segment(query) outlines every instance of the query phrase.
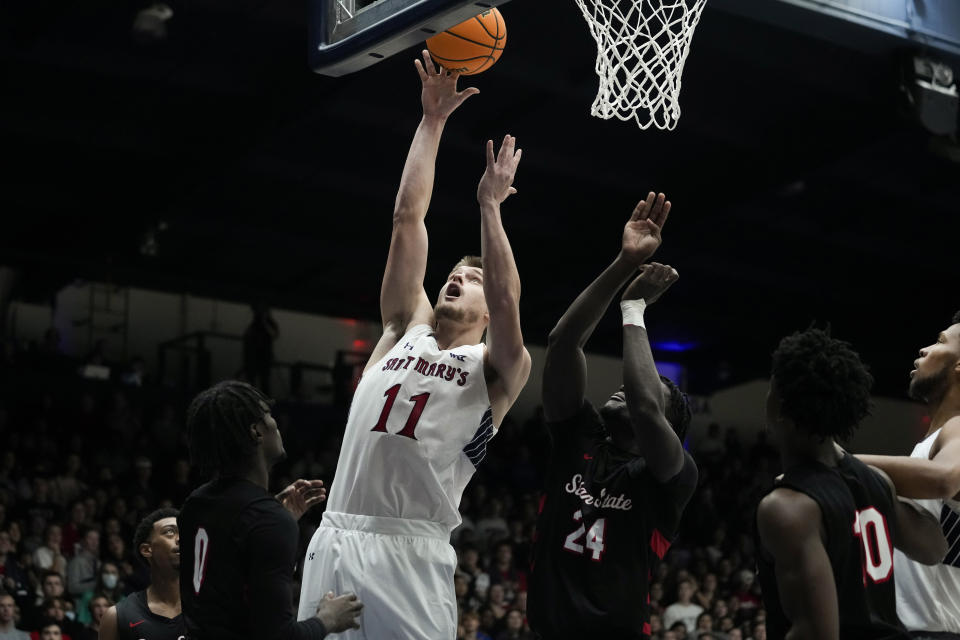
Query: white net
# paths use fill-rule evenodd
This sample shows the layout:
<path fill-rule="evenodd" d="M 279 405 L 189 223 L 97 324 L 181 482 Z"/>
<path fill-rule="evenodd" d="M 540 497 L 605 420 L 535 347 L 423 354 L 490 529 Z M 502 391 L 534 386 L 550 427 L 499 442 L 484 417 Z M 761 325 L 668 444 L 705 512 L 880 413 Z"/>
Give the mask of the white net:
<path fill-rule="evenodd" d="M 654 124 L 657 128 L 673 130 L 680 116 L 679 98 L 682 72 L 694 31 L 707 0 L 576 0 L 598 46 L 598 51 L 595 69 L 599 78 L 599 89 L 591 110 L 592 115 L 605 119 L 616 117 L 625 121 L 633 118 L 643 130 Z"/>

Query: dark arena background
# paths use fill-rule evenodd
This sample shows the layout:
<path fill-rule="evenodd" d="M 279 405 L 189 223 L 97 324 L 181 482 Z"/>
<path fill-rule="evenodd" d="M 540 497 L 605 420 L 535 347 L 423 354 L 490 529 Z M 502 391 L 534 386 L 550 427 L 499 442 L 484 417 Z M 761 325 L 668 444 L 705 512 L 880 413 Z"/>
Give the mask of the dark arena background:
<path fill-rule="evenodd" d="M 407 148 L 421 114 L 414 47 L 339 79 L 316 74 L 307 65 L 307 4 L 275 0 L 99 1 L 9 0 L 0 6 L 0 516 L 0 580 L 16 604 L 17 628 L 34 631 L 50 605 L 73 639 L 97 636 L 87 604 L 97 591 L 115 599 L 145 586 L 145 570 L 131 554 L 133 526 L 158 505 L 178 506 L 200 479 L 188 464 L 183 429 L 186 404 L 196 392 L 221 379 L 254 375 L 270 389 L 289 455 L 272 476 L 278 490 L 300 476 L 332 483 L 347 410 L 361 367 L 380 334 L 378 299 L 391 229 L 391 213 Z M 631 208 L 650 190 L 663 191 L 674 204 L 656 260 L 676 267 L 681 279 L 647 315 L 657 363 L 690 395 L 695 414 L 687 445 L 700 466 L 700 487 L 686 510 L 682 531 L 650 589 L 656 611 L 675 602 L 677 581 L 692 576 L 715 637 L 765 639 L 759 587 L 754 581 L 753 508 L 780 465 L 761 428 L 771 353 L 781 337 L 815 323 L 854 345 L 875 376 L 873 413 L 850 444 L 854 451 L 907 454 L 930 420 L 905 394 L 912 362 L 960 308 L 960 158 L 956 73 L 960 72 L 960 11 L 949 1 L 708 0 L 683 73 L 682 115 L 675 131 L 641 130 L 633 123 L 593 118 L 596 46 L 574 2 L 516 0 L 500 6 L 510 35 L 497 65 L 459 83 L 481 90 L 452 116 L 444 133 L 428 221 L 431 243 L 425 287 L 431 300 L 460 256 L 480 252 L 476 186 L 484 168 L 483 143 L 514 134 L 524 156 L 503 215 L 523 284 L 520 321 L 534 362 L 531 378 L 465 493 L 453 542 L 462 559 L 456 585 L 460 610 L 480 613 L 461 637 L 528 637 L 506 627 L 510 609 L 525 611 L 528 561 L 544 462 L 539 380 L 548 333 L 570 302 L 615 255 Z M 594 403 L 620 383 L 620 319 L 610 311 L 587 346 Z M 99 566 L 117 569 L 119 586 L 80 587 L 69 570 L 81 532 L 90 525 L 100 532 Z M 273 317 L 277 335 L 268 343 L 268 375 L 248 366 L 253 309 Z M 301 550 L 322 516 L 319 506 L 301 520 Z M 881 7 L 902 7 L 911 25 L 880 17 Z M 43 588 L 49 569 L 61 573 L 64 590 Z"/>

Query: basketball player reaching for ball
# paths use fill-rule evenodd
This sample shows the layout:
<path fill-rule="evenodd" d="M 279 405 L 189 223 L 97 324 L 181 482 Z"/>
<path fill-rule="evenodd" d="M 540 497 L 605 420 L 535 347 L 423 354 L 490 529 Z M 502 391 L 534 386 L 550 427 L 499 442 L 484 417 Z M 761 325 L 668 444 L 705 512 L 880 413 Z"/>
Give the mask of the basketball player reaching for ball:
<path fill-rule="evenodd" d="M 651 193 L 634 210 L 623 231 L 621 251 L 613 263 L 579 295 L 550 334 L 543 377 L 543 407 L 553 447 L 538 521 L 528 604 L 531 627 L 547 640 L 594 638 L 649 638 L 648 577 L 673 540 L 684 508 L 695 489 L 698 476 L 696 465 L 681 444 L 691 416 L 685 397 L 673 383 L 657 373 L 642 316 L 645 307 L 655 302 L 679 277 L 673 268 L 655 263 L 643 265 L 661 244 L 661 229 L 671 209 L 664 196 Z M 587 370 L 583 347 L 619 289 L 635 275 L 639 266 L 641 271 L 622 295 L 623 327 L 623 384 L 597 412 L 585 398 Z"/>
<path fill-rule="evenodd" d="M 917 499 L 918 503 L 938 518 L 947 539 L 949 549 L 942 563 L 931 566 L 920 565 L 898 552 L 894 558 L 897 587 L 897 611 L 904 624 L 918 638 L 960 638 L 960 505 L 960 357 L 960 311 L 953 318 L 950 326 L 939 334 L 935 343 L 922 349 L 910 375 L 909 393 L 912 398 L 926 404 L 931 418 L 928 431 L 909 456 L 858 456 L 865 462 L 884 470 L 892 479 L 901 495 Z"/>
<path fill-rule="evenodd" d="M 437 71 L 426 50 L 416 64 L 422 83 L 423 116 L 408 154 L 393 215 L 393 230 L 380 299 L 384 332 L 368 362 L 354 396 L 326 512 L 307 550 L 299 617 L 309 616 L 326 591 L 354 590 L 366 604 L 360 630 L 345 632 L 344 638 L 450 640 L 457 635 L 457 610 L 454 590 L 455 552 L 448 542 L 450 533 L 461 521 L 458 508 L 462 492 L 485 453 L 486 445 L 525 384 L 531 360 L 523 344 L 518 309 L 520 282 L 511 249 L 501 222 L 500 204 L 515 191 L 511 186 L 520 157 L 512 136 L 506 136 L 496 158 L 491 140 L 486 143 L 487 165 L 478 187 L 482 259 L 465 258 L 452 269 L 435 305 L 431 305 L 423 286 L 427 255 L 427 233 L 424 221 L 431 195 L 438 145 L 446 118 L 476 89 L 456 90 L 458 75 Z"/>
<path fill-rule="evenodd" d="M 848 345 L 821 330 L 812 329 L 783 338 L 773 355 L 771 380 L 766 403 L 766 419 L 771 438 L 779 451 L 784 472 L 758 506 L 756 519 L 759 574 L 766 611 L 767 636 L 772 640 L 857 640 L 910 638 L 895 614 L 894 545 L 921 563 L 939 563 L 947 548 L 936 518 L 908 500 L 898 498 L 889 477 L 847 454 L 834 440 L 849 438 L 868 413 L 872 378 L 858 356 Z"/>

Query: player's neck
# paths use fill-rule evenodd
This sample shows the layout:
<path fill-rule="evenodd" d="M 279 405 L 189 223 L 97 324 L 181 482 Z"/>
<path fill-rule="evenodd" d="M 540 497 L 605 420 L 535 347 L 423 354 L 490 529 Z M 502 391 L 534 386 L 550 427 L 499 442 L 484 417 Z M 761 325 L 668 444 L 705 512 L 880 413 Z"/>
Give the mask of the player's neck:
<path fill-rule="evenodd" d="M 796 438 L 787 446 L 781 447 L 780 454 L 782 468 L 785 472 L 794 467 L 812 462 L 818 462 L 827 466 L 836 466 L 840 458 L 833 439 L 829 438 L 822 442 L 812 438 Z"/>
<path fill-rule="evenodd" d="M 440 349 L 445 350 L 450 350 L 460 346 L 467 345 L 477 344 L 481 342 L 483 332 L 483 328 L 472 324 L 469 325 L 448 320 L 438 320 L 434 328 L 434 336 Z"/>
<path fill-rule="evenodd" d="M 147 589 L 147 597 L 148 605 L 151 603 L 160 604 L 172 609 L 179 610 L 181 605 L 179 583 L 179 577 L 175 575 L 170 576 L 158 575 L 158 571 L 151 574 L 151 583 Z"/>
<path fill-rule="evenodd" d="M 930 426 L 925 437 L 927 437 L 942 427 L 951 419 L 960 415 L 960 387 L 953 385 L 948 390 L 946 394 L 936 402 L 928 404 L 928 408 L 930 413 Z"/>
<path fill-rule="evenodd" d="M 267 491 L 269 487 L 269 477 L 270 467 L 261 456 L 257 456 L 254 460 L 254 465 L 245 473 L 239 476 L 261 487 Z"/>

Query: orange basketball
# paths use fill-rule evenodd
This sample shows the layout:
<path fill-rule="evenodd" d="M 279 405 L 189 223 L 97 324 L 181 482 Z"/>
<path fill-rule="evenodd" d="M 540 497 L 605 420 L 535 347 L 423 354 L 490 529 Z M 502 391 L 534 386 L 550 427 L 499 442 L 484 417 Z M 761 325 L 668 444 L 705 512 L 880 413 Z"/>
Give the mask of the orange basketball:
<path fill-rule="evenodd" d="M 430 54 L 436 62 L 449 71 L 458 71 L 463 75 L 471 75 L 479 73 L 489 68 L 501 57 L 506 41 L 506 29 L 504 20 L 498 9 L 492 8 L 482 13 L 430 38 L 426 42 Z"/>

